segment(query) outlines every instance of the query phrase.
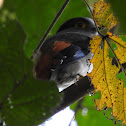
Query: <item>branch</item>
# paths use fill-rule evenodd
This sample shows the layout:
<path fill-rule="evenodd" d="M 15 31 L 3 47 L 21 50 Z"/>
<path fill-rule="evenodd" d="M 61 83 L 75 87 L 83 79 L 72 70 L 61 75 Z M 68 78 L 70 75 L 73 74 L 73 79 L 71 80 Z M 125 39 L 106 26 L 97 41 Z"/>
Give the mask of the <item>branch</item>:
<path fill-rule="evenodd" d="M 89 79 L 90 78 L 86 76 L 86 77 L 83 78 L 76 83 L 78 84 L 74 84 L 69 87 L 61 92 L 62 96 L 63 96 L 61 101 L 58 106 L 54 109 L 53 113 L 56 113 L 65 108 L 68 106 L 69 106 L 76 101 L 81 99 L 84 96 L 89 93 L 93 91 L 94 89 L 94 87 L 91 83 Z"/>

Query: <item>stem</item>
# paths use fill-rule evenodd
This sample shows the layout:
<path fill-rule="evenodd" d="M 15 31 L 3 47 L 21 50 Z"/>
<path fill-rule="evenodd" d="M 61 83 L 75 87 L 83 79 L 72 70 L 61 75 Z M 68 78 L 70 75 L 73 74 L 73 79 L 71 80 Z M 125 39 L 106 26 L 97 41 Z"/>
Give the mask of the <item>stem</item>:
<path fill-rule="evenodd" d="M 105 37 L 100 31 L 98 27 L 95 19 L 93 15 L 93 13 L 89 5 L 86 0 L 83 0 L 86 5 L 88 8 L 91 14 L 92 19 L 94 20 L 95 26 L 97 31 L 101 37 Z"/>
<path fill-rule="evenodd" d="M 49 33 L 52 29 L 55 24 L 64 10 L 70 0 L 66 0 L 64 4 L 63 4 L 61 8 L 55 17 L 52 22 L 43 36 L 35 50 L 33 52 L 31 57 L 29 58 L 32 60 L 37 52 L 39 51 L 37 50 L 41 50 L 40 49 L 45 41 L 45 40 Z"/>

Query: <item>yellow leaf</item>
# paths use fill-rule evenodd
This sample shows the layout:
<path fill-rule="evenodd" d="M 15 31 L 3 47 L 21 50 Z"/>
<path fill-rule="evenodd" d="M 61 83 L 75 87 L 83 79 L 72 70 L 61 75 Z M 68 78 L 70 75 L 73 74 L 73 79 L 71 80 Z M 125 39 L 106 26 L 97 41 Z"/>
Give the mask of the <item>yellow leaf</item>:
<path fill-rule="evenodd" d="M 93 64 L 93 71 L 89 74 L 88 75 L 91 79 L 92 83 L 93 83 L 95 88 L 95 92 L 100 91 L 101 91 L 101 97 L 100 99 L 96 99 L 95 102 L 96 107 L 101 111 L 106 104 L 108 108 L 111 107 L 112 107 L 112 114 L 119 120 L 123 120 L 123 124 L 124 122 L 126 125 L 126 88 L 124 87 L 124 83 L 123 81 L 116 78 L 116 76 L 118 73 L 121 67 L 120 64 L 126 62 L 126 42 L 122 41 L 122 39 L 116 36 L 114 36 L 110 33 L 108 31 L 108 37 L 113 40 L 115 41 L 113 41 L 117 46 L 117 50 L 114 50 L 115 55 L 119 62 L 118 67 L 116 65 L 112 65 L 112 58 L 111 58 L 108 56 L 109 52 L 110 47 L 110 43 L 104 39 L 104 40 L 98 36 L 92 39 L 90 43 L 90 47 L 93 54 L 94 52 L 94 56 L 92 60 L 91 61 Z M 101 48 L 101 41 L 103 44 L 103 48 Z M 125 55 L 124 56 L 124 57 L 121 56 Z"/>
<path fill-rule="evenodd" d="M 100 1 L 94 4 L 93 14 L 94 18 L 98 25 L 102 28 L 103 27 L 109 29 L 113 28 L 118 22 L 117 21 L 117 20 L 114 15 L 110 7 L 110 4 L 104 3 L 104 0 L 100 0 Z"/>

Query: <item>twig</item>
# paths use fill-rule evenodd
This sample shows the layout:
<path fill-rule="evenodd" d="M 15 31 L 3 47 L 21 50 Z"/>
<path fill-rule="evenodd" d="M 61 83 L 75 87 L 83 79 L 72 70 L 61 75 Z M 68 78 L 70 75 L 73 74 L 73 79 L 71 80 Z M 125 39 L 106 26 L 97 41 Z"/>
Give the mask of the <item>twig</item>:
<path fill-rule="evenodd" d="M 32 60 L 37 52 L 42 46 L 46 38 L 53 27 L 57 21 L 64 10 L 70 0 L 66 0 L 65 3 L 64 3 L 59 11 L 52 22 L 43 36 L 35 50 L 33 52 L 31 57 L 29 58 Z"/>
<path fill-rule="evenodd" d="M 93 13 L 89 5 L 86 0 L 83 0 L 86 5 L 88 8 L 91 14 L 92 18 L 94 21 L 96 29 L 100 36 L 105 37 L 100 31 L 98 27 L 95 19 L 93 15 Z"/>
<path fill-rule="evenodd" d="M 91 83 L 89 79 L 90 78 L 86 76 L 86 77 L 83 78 L 78 81 L 76 85 L 74 84 L 69 87 L 61 92 L 62 96 L 62 100 L 57 107 L 52 110 L 54 114 L 55 113 L 56 113 L 65 108 L 68 106 L 69 106 L 75 102 L 76 101 L 77 101 L 82 98 L 87 94 L 93 91 L 94 89 L 94 87 Z"/>

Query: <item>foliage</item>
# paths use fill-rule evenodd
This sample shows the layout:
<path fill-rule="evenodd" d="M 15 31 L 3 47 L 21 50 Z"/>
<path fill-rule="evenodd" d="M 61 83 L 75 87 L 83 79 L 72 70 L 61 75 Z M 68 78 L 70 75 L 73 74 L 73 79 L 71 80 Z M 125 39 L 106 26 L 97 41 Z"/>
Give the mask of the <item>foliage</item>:
<path fill-rule="evenodd" d="M 93 63 L 94 67 L 94 68 L 90 76 L 95 87 L 95 89 L 96 93 L 99 89 L 101 92 L 101 99 L 95 100 L 96 107 L 98 107 L 100 111 L 107 103 L 107 107 L 112 107 L 113 112 L 112 114 L 118 118 L 120 120 L 124 120 L 124 124 L 125 122 L 125 100 L 126 102 L 124 83 L 122 80 L 116 78 L 116 76 L 118 73 L 120 69 L 120 65 L 118 63 L 118 68 L 116 65 L 112 65 L 112 58 L 109 58 L 108 54 L 109 49 L 109 45 L 107 41 L 106 40 L 102 41 L 102 37 L 101 39 L 98 35 L 98 37 L 92 40 L 91 43 L 91 47 L 92 51 L 94 54 L 94 56 L 91 62 Z M 103 43 L 104 47 L 102 51 L 99 46 L 101 42 L 105 42 Z M 121 55 L 116 55 L 118 59 L 120 58 L 122 59 Z M 111 36 L 111 34 L 110 33 L 109 38 L 115 38 L 115 36 Z M 121 41 L 119 41 L 121 45 L 121 42 L 124 44 L 126 43 Z M 115 40 L 117 43 L 117 36 Z M 118 47 L 117 49 L 119 51 L 120 51 Z M 116 51 L 115 54 L 117 54 Z M 121 59 L 120 62 L 122 61 Z M 125 52 L 125 49 L 124 50 Z"/>
<path fill-rule="evenodd" d="M 29 126 L 36 125 L 41 123 L 52 115 L 52 110 L 57 105 L 60 100 L 60 95 L 54 82 L 44 81 L 40 81 L 33 78 L 32 69 L 34 64 L 26 57 L 30 57 L 37 44 L 46 30 L 64 1 L 60 2 L 55 0 L 50 1 L 50 5 L 46 0 L 41 1 L 41 0 L 36 1 L 34 0 L 26 0 L 28 1 L 20 0 L 22 1 L 13 0 L 11 1 L 5 0 L 4 5 L 0 11 L 0 36 L 1 40 L 0 45 L 0 86 L 0 120 L 4 120 L 7 125 L 12 126 Z M 57 23 L 53 30 L 52 30 L 51 34 L 54 34 L 60 25 L 65 21 L 70 18 L 79 16 L 83 16 L 84 13 L 86 17 L 89 16 L 89 12 L 86 7 L 82 9 L 84 6 L 81 0 L 78 4 L 74 3 L 73 5 L 70 1 L 70 8 L 66 9 L 67 13 L 64 13 L 61 19 Z M 76 11 L 79 6 L 80 10 L 80 15 Z M 76 13 L 72 16 L 71 9 Z"/>
<path fill-rule="evenodd" d="M 95 102 L 96 107 L 101 111 L 106 104 L 107 108 L 111 107 L 112 109 L 112 115 L 113 115 L 119 120 L 123 120 L 123 123 L 126 124 L 126 115 L 125 117 L 126 112 L 125 110 L 126 98 L 125 93 L 126 95 L 125 82 L 126 78 L 125 77 L 125 71 L 123 65 L 125 62 L 126 64 L 126 42 L 122 40 L 122 39 L 115 35 L 111 35 L 113 34 L 109 32 L 108 31 L 106 36 L 104 36 L 101 34 L 100 33 L 101 37 L 100 36 L 94 37 L 90 43 L 91 52 L 95 55 L 91 61 L 93 64 L 93 70 L 89 76 L 90 76 L 95 88 L 95 92 L 100 91 L 101 91 L 101 97 L 100 99 L 96 99 Z M 105 3 L 102 3 L 104 7 L 100 13 L 101 17 L 103 17 L 102 20 L 102 25 L 109 29 L 113 28 L 116 24 L 115 21 L 115 17 L 114 17 L 112 12 L 107 12 L 107 17 L 109 18 L 104 18 L 106 17 L 106 11 L 108 11 L 108 7 L 109 5 Z M 120 73 L 120 69 L 124 74 L 124 78 L 123 80 L 119 78 L 115 77 Z M 94 12 L 102 8 L 99 6 L 99 2 L 95 4 Z M 96 13 L 95 16 L 96 21 L 99 22 L 99 13 Z M 113 57 L 109 57 L 109 50 L 111 50 L 113 54 Z M 116 46 L 116 48 L 114 50 L 111 45 L 113 42 Z M 106 22 L 110 20 L 112 20 L 108 23 L 106 23 Z M 102 0 L 100 0 L 100 3 L 104 1 Z"/>
<path fill-rule="evenodd" d="M 113 12 L 112 12 L 110 4 L 104 3 L 104 0 L 100 0 L 100 1 L 94 4 L 93 14 L 94 18 L 99 26 L 102 28 L 102 27 L 105 28 L 111 29 L 112 28 L 117 25 L 117 20 L 114 16 Z"/>
<path fill-rule="evenodd" d="M 48 4 L 48 1 L 46 0 L 38 0 L 36 3 L 36 0 L 18 0 L 20 1 L 15 0 L 7 1 L 9 0 L 4 0 L 4 5 L 2 9 L 2 13 L 5 11 L 7 11 L 12 14 L 16 16 L 16 18 L 20 23 L 27 36 L 27 43 L 25 43 L 25 48 L 26 54 L 29 58 L 31 56 L 32 52 L 35 48 L 39 42 L 45 32 L 49 26 L 64 2 L 66 1 L 64 0 L 65 1 L 51 0 Z M 84 15 L 84 16 L 89 17 L 90 15 L 89 11 L 87 10 L 86 5 L 83 4 L 83 1 L 74 2 L 70 1 L 68 6 L 65 10 L 60 18 L 56 24 L 54 28 L 50 34 L 53 35 L 61 24 L 67 20 L 74 17 L 80 17 Z M 76 11 L 77 9 L 79 12 L 79 13 Z"/>
<path fill-rule="evenodd" d="M 30 126 L 39 124 L 50 116 L 52 108 L 56 106 L 56 105 L 59 101 L 60 96 L 58 92 L 58 90 L 54 82 L 50 82 L 44 81 L 35 80 L 33 76 L 32 71 L 33 66 L 32 63 L 24 54 L 23 48 L 26 37 L 24 32 L 22 28 L 19 23 L 15 20 L 7 20 L 6 23 L 1 24 L 0 29 L 0 36 L 1 40 L 0 45 L 0 94 L 0 115 L 1 115 L 0 119 L 4 121 L 7 125 L 12 126 Z"/>
<path fill-rule="evenodd" d="M 1 38 L 0 47 L 0 110 L 0 120 L 4 120 L 7 125 L 12 126 L 30 126 L 39 124 L 52 115 L 51 111 L 53 107 L 55 107 L 59 101 L 60 97 L 56 86 L 54 82 L 51 82 L 35 80 L 32 75 L 32 62 L 26 57 L 30 57 L 33 51 L 44 33 L 55 16 L 61 6 L 65 1 L 52 0 L 48 2 L 47 0 L 26 0 L 10 0 L 12 1 L 5 0 L 4 5 L 0 11 L 0 40 Z M 121 68 L 121 64 L 125 62 L 125 57 L 124 59 L 120 58 L 123 54 L 124 47 L 116 43 L 126 43 L 121 40 L 125 39 L 125 36 L 120 36 L 121 38 L 114 36 L 110 33 L 108 33 L 110 39 L 114 40 L 116 47 L 112 46 L 113 50 L 114 48 L 115 55 L 113 53 L 111 48 L 108 47 L 108 42 L 104 40 L 103 42 L 101 38 L 97 39 L 96 44 L 94 48 L 98 47 L 97 50 L 100 54 L 96 53 L 100 60 L 94 62 L 101 63 L 98 61 L 106 61 L 101 65 L 103 69 L 99 68 L 101 75 L 97 74 L 97 76 L 104 76 L 104 82 L 112 78 L 112 74 L 114 79 L 112 81 L 117 82 L 109 86 L 102 83 L 102 86 L 100 83 L 96 90 L 101 90 L 101 103 L 100 99 L 96 100 L 96 104 L 100 110 L 106 105 L 113 108 L 113 114 L 120 120 L 124 120 L 124 113 L 125 100 L 123 100 L 125 95 L 124 81 L 125 79 L 123 69 L 119 74 L 118 72 Z M 75 17 L 90 17 L 90 14 L 86 7 L 81 0 L 75 1 L 71 0 L 68 6 L 49 35 L 53 35 L 61 24 L 68 19 Z M 88 108 L 89 112 L 87 116 L 82 116 L 81 112 L 83 111 L 82 108 L 76 118 L 79 126 L 85 124 L 86 119 L 93 120 L 95 121 L 92 125 L 97 123 L 95 122 L 97 115 L 103 122 L 98 121 L 97 125 L 103 123 L 111 125 L 113 124 L 108 120 L 104 119 L 105 117 L 102 118 L 102 112 L 98 113 L 95 109 L 93 104 L 93 110 L 88 105 L 91 99 L 88 97 L 86 101 L 83 102 L 84 106 Z M 108 0 L 111 4 L 115 13 L 119 18 L 122 28 L 126 29 L 125 6 L 126 1 L 122 0 L 121 1 L 115 0 L 114 1 Z M 109 29 L 116 25 L 117 21 L 112 15 L 108 22 L 102 23 L 107 18 L 104 16 L 101 24 L 100 18 L 95 20 L 99 20 L 98 24 L 108 28 Z M 112 64 L 113 58 L 115 56 L 119 59 L 118 66 Z M 105 94 L 110 87 L 113 90 L 107 94 L 113 93 L 106 96 L 110 99 L 108 101 Z M 115 22 L 110 26 L 108 25 L 113 18 Z M 104 71 L 109 68 L 111 68 L 106 73 L 106 78 Z M 101 43 L 100 46 L 103 44 L 103 48 L 99 48 L 99 43 Z M 87 0 L 92 4 L 95 0 L 93 1 Z M 96 59 L 96 54 L 91 62 L 93 62 L 94 58 Z M 107 88 L 105 92 L 104 91 L 105 86 Z M 109 45 L 113 45 L 112 41 Z M 94 44 L 94 39 L 91 43 Z M 103 60 L 104 56 L 107 59 Z M 119 82 L 122 84 L 118 86 Z M 109 72 L 112 72 L 111 76 Z M 99 78 L 94 77 L 96 78 L 92 81 Z M 106 13 L 108 14 L 109 9 Z M 118 88 L 118 94 L 117 91 L 117 86 Z M 93 115 L 93 117 L 90 116 Z"/>

